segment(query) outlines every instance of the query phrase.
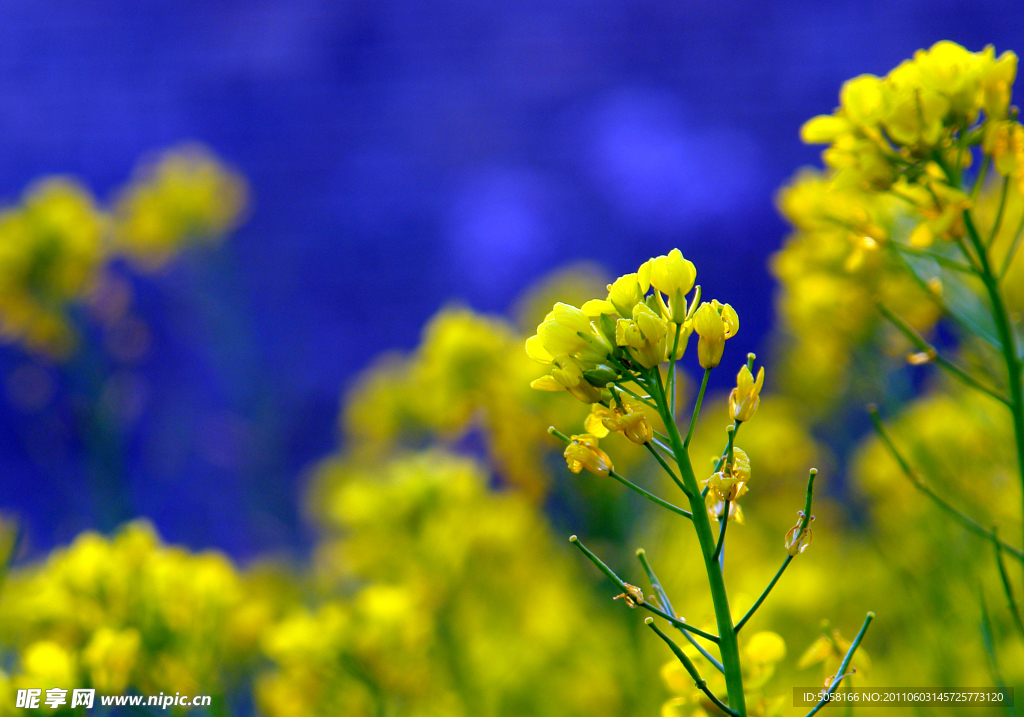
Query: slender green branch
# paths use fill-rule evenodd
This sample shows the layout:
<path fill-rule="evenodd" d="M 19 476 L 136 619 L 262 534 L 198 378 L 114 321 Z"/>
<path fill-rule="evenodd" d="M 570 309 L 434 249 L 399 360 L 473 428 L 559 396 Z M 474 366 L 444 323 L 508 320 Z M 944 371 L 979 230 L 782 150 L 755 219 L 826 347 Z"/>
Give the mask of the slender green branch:
<path fill-rule="evenodd" d="M 982 163 L 977 176 L 971 190 L 970 194 L 972 201 L 976 200 L 981 190 L 988 172 L 991 159 L 990 155 L 985 154 L 983 158 Z"/>
<path fill-rule="evenodd" d="M 644 444 L 647 449 L 655 458 L 681 490 L 689 497 L 689 493 L 686 487 L 672 470 L 668 464 L 656 449 L 649 442 Z"/>
<path fill-rule="evenodd" d="M 697 422 L 711 371 L 711 368 L 707 368 L 704 372 L 700 388 L 696 399 L 694 408 L 687 434 L 683 444 L 684 448 L 688 448 L 692 438 Z"/>
<path fill-rule="evenodd" d="M 615 382 L 617 383 L 612 384 L 620 390 L 626 393 L 642 403 L 653 409 L 657 410 L 657 406 L 649 400 L 627 387 L 621 383 Z"/>
<path fill-rule="evenodd" d="M 730 501 L 726 500 L 724 503 L 724 509 L 722 514 L 719 519 L 720 521 L 720 527 L 719 534 L 715 549 L 712 558 L 719 562 L 720 569 L 723 567 L 722 562 L 724 558 L 723 552 L 727 527 L 729 522 L 728 518 Z"/>
<path fill-rule="evenodd" d="M 625 478 L 613 470 L 609 472 L 609 476 L 613 478 L 637 493 L 644 496 L 654 503 L 664 508 L 685 518 L 692 520 L 692 513 L 669 502 L 648 491 Z"/>
<path fill-rule="evenodd" d="M 990 663 L 990 668 L 997 687 L 1004 695 L 1008 695 L 1008 689 L 1000 671 L 994 645 L 994 634 L 983 592 L 979 587 L 979 597 L 982 616 L 980 627 L 983 645 Z M 1007 713 L 1011 716 L 1015 714 L 1013 708 L 1006 705 Z"/>
<path fill-rule="evenodd" d="M 965 210 L 963 214 L 965 226 L 972 243 L 979 252 L 982 271 L 980 275 L 988 293 L 1008 375 L 1007 383 L 1009 390 L 1010 408 L 1013 419 L 1019 470 L 1018 476 L 1024 487 L 1024 382 L 1022 382 L 1022 370 L 1011 320 L 998 285 L 998 278 L 993 274 L 988 258 L 969 211 Z"/>
<path fill-rule="evenodd" d="M 668 596 L 647 560 L 645 551 L 641 548 L 635 552 L 664 610 L 670 614 L 676 615 Z M 724 673 L 724 668 L 718 660 L 712 656 L 688 631 L 679 629 L 683 635 L 719 672 Z"/>
<path fill-rule="evenodd" d="M 1014 596 L 1012 586 L 1002 556 L 1002 549 L 998 539 L 993 541 L 995 549 L 995 556 L 1001 579 L 1007 598 L 1010 610 L 1016 624 L 1023 638 L 1024 636 L 1024 622 Z M 997 529 L 994 525 L 992 529 L 993 535 L 997 535 Z"/>
<path fill-rule="evenodd" d="M 1011 177 L 1007 176 L 1004 179 L 995 221 L 991 230 L 988 241 L 985 245 L 986 250 L 991 247 L 1001 227 L 1004 216 L 1009 185 Z"/>
<path fill-rule="evenodd" d="M 1016 230 L 1013 235 L 1011 243 L 1005 255 L 999 272 L 997 278 L 1001 281 L 1008 270 L 1024 236 L 1024 209 L 1022 209 L 1022 214 Z"/>
<path fill-rule="evenodd" d="M 919 287 L 923 293 L 936 307 L 940 311 L 942 316 L 948 317 L 969 334 L 980 336 L 995 346 L 998 340 L 996 336 L 974 322 L 970 321 L 961 314 L 953 311 L 943 300 L 940 294 L 934 291 L 927 282 L 910 264 L 906 257 L 895 251 L 896 258 L 903 263 L 909 276 Z"/>
<path fill-rule="evenodd" d="M 722 702 L 707 686 L 706 680 L 702 678 L 691 660 L 675 642 L 654 623 L 654 619 L 649 617 L 644 621 L 669 647 L 682 664 L 695 682 L 695 686 L 705 693 L 711 701 L 725 713 L 734 717 L 738 717 L 738 713 Z"/>
<path fill-rule="evenodd" d="M 972 274 L 976 273 L 972 267 L 956 260 L 921 249 L 896 242 L 892 242 L 892 246 L 898 251 L 915 256 L 925 257 L 933 260 L 940 265 L 964 273 Z"/>
<path fill-rule="evenodd" d="M 668 437 L 655 429 L 651 429 L 654 436 L 651 442 L 653 444 L 662 451 L 670 456 L 674 461 L 674 456 L 671 448 L 667 445 Z"/>
<path fill-rule="evenodd" d="M 631 588 L 638 589 L 626 583 L 620 578 L 602 561 L 591 551 L 580 542 L 577 536 L 573 535 L 569 540 L 592 562 L 624 593 L 633 596 Z M 719 637 L 690 625 L 680 618 L 669 614 L 645 601 L 636 604 L 643 608 L 666 620 L 676 626 L 717 644 L 721 641 Z"/>
<path fill-rule="evenodd" d="M 729 438 L 725 449 L 716 464 L 713 472 L 717 472 L 721 470 L 723 466 L 732 454 L 732 450 L 734 445 L 735 436 L 742 422 L 735 420 L 733 426 L 726 428 L 729 433 Z"/>
<path fill-rule="evenodd" d="M 688 519 L 692 519 L 692 514 L 684 509 L 674 505 L 643 488 L 622 476 L 613 470 L 609 470 L 609 476 L 641 495 L 647 498 L 656 504 Z M 571 442 L 570 438 L 553 427 L 549 427 L 548 432 L 561 440 L 567 444 Z"/>
<path fill-rule="evenodd" d="M 980 261 L 974 250 L 964 241 L 962 237 L 957 237 L 955 241 L 956 244 L 967 259 L 975 274 L 980 275 L 983 271 L 983 269 Z"/>
<path fill-rule="evenodd" d="M 846 671 L 855 652 L 858 648 L 868 627 L 875 616 L 874 612 L 869 611 L 860 629 L 843 659 L 831 683 L 828 691 L 824 697 L 807 713 L 806 717 L 810 717 L 819 711 L 823 706 L 830 701 L 826 698 L 832 695 L 837 689 L 839 685 L 847 675 Z"/>
<path fill-rule="evenodd" d="M 1024 563 L 1024 552 L 1006 543 L 980 525 L 977 521 L 967 515 L 948 502 L 932 490 L 923 479 L 911 466 L 895 446 L 881 420 L 877 407 L 869 405 L 868 410 L 875 430 L 885 446 L 914 486 L 971 531 L 989 541 L 998 542 L 1002 550 Z"/>
<path fill-rule="evenodd" d="M 757 600 L 744 616 L 737 622 L 736 627 L 737 632 L 744 626 L 753 615 L 755 611 L 759 608 L 794 558 L 795 556 L 791 555 L 787 555 L 780 568 Z"/>
<path fill-rule="evenodd" d="M 986 386 L 949 360 L 940 355 L 935 347 L 929 343 L 907 322 L 889 309 L 879 301 L 876 306 L 880 313 L 902 333 L 918 350 L 926 353 L 935 364 L 948 371 L 966 384 L 989 395 L 1005 405 L 1010 406 L 1009 400 L 990 387 Z"/>
<path fill-rule="evenodd" d="M 781 566 L 769 584 L 745 615 L 738 621 L 735 628 L 737 632 L 745 625 L 765 600 L 796 555 L 792 554 L 786 557 Z M 803 516 L 797 532 L 797 540 L 808 526 L 812 518 L 811 512 L 814 480 L 817 474 L 817 470 L 812 468 L 809 473 Z"/>

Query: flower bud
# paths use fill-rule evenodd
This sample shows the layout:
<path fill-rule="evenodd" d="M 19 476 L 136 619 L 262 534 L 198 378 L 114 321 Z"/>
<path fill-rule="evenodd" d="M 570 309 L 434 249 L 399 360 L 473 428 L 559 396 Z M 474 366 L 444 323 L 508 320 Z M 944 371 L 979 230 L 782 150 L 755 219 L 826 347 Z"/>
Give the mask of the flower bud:
<path fill-rule="evenodd" d="M 733 420 L 742 422 L 750 420 L 758 408 L 759 402 L 759 396 L 764 380 L 764 367 L 760 368 L 756 381 L 748 367 L 744 364 L 737 376 L 737 385 L 730 394 L 728 403 L 730 416 Z"/>

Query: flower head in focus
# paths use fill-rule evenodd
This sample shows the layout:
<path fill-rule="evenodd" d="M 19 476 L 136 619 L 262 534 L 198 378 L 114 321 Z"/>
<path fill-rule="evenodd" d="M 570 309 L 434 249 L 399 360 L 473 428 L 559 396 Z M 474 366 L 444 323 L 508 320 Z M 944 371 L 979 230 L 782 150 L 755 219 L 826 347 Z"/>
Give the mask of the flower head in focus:
<path fill-rule="evenodd" d="M 728 502 L 729 518 L 743 524 L 743 514 L 736 500 L 748 492 L 747 484 L 751 475 L 750 460 L 746 453 L 738 447 L 733 447 L 731 460 L 723 461 L 720 469 L 703 482 L 708 489 L 705 501 L 710 517 L 720 519 Z"/>
<path fill-rule="evenodd" d="M 606 297 L 587 300 L 580 308 L 557 302 L 526 343 L 527 353 L 534 361 L 551 366 L 551 372 L 530 384 L 536 389 L 551 391 L 565 390 L 586 403 L 608 403 L 611 397 L 608 387 L 613 383 L 633 381 L 631 374 L 645 372 L 684 355 L 690 334 L 695 330 L 694 316 L 700 293 L 698 286 L 689 305 L 686 296 L 694 289 L 696 270 L 677 248 L 667 254 L 647 260 L 634 272 L 623 275 L 608 285 Z M 735 328 L 739 324 L 734 312 L 727 307 L 727 323 Z"/>
<path fill-rule="evenodd" d="M 760 394 L 764 380 L 764 369 L 762 365 L 755 380 L 749 368 L 745 364 L 740 370 L 737 376 L 737 385 L 731 392 L 728 400 L 730 417 L 736 421 L 745 422 L 751 419 L 759 406 Z"/>
<path fill-rule="evenodd" d="M 642 404 L 619 398 L 622 405 L 613 403 L 610 408 L 600 404 L 594 404 L 592 411 L 586 418 L 584 426 L 588 433 L 598 438 L 603 438 L 611 432 L 620 432 L 630 441 L 642 446 L 653 438 L 653 430 L 647 410 Z"/>
<path fill-rule="evenodd" d="M 709 302 L 702 303 L 695 313 L 693 319 L 694 329 L 699 336 L 698 349 L 698 356 L 701 367 L 706 369 L 718 366 L 721 360 L 724 350 L 725 341 L 737 333 L 739 326 L 738 316 L 733 308 L 728 304 L 721 304 L 716 300 Z"/>
<path fill-rule="evenodd" d="M 607 454 L 598 447 L 598 438 L 589 434 L 572 435 L 564 453 L 568 467 L 574 473 L 580 473 L 584 468 L 590 472 L 601 477 L 607 477 L 613 469 L 612 461 Z"/>

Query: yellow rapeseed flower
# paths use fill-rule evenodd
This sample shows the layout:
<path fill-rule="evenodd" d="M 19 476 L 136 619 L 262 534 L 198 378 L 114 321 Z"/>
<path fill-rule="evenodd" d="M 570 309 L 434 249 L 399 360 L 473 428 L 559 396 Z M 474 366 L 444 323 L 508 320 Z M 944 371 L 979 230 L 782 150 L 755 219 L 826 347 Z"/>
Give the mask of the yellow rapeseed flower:
<path fill-rule="evenodd" d="M 601 477 L 607 477 L 613 469 L 612 461 L 607 454 L 598 447 L 598 440 L 595 436 L 586 434 L 572 436 L 564 452 L 568 467 L 574 473 L 579 473 L 585 468 L 590 472 Z"/>
<path fill-rule="evenodd" d="M 696 277 L 696 269 L 692 263 L 684 258 L 678 248 L 672 250 L 666 255 L 657 257 L 650 260 L 650 283 L 659 292 L 668 297 L 667 306 L 669 311 L 666 317 L 676 324 L 682 323 L 687 319 L 688 308 L 685 298 L 694 285 Z"/>
<path fill-rule="evenodd" d="M 745 364 L 740 370 L 737 376 L 737 386 L 731 392 L 728 400 L 730 417 L 734 420 L 743 422 L 751 419 L 759 405 L 759 396 L 764 380 L 764 366 L 761 367 L 755 380 L 750 370 Z"/>
<path fill-rule="evenodd" d="M 738 316 L 733 308 L 728 304 L 721 304 L 716 301 L 702 303 L 695 313 L 693 320 L 694 331 L 699 335 L 698 356 L 701 367 L 706 369 L 718 366 L 723 354 L 725 341 L 737 333 L 739 326 Z"/>
<path fill-rule="evenodd" d="M 244 179 L 226 166 L 207 149 L 199 145 L 188 145 L 163 152 L 154 162 L 143 163 L 136 171 L 136 177 L 123 191 L 116 203 L 113 232 L 116 248 L 146 268 L 155 269 L 164 265 L 170 257 L 189 245 L 215 242 L 239 224 L 245 212 L 248 190 Z"/>

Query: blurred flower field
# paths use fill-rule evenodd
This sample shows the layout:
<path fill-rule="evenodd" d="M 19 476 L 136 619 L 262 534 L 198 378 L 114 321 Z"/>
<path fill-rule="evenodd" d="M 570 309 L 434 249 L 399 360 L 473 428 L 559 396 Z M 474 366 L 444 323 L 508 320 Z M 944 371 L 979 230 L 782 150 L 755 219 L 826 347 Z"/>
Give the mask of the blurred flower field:
<path fill-rule="evenodd" d="M 104 694 L 212 694 L 209 715 L 477 717 L 643 715 L 699 717 L 724 713 L 714 700 L 746 699 L 738 713 L 763 716 L 806 714 L 792 704 L 793 687 L 1024 687 L 1024 553 L 1024 400 L 1021 396 L 1024 289 L 1024 131 L 1011 101 L 1017 56 L 938 43 L 881 78 L 863 74 L 843 86 L 837 111 L 804 124 L 804 140 L 826 145 L 823 168 L 798 170 L 778 194 L 778 208 L 793 229 L 770 263 L 778 283 L 769 353 L 755 363 L 742 348 L 743 316 L 699 291 L 701 271 L 672 248 L 617 280 L 593 256 L 553 270 L 499 316 L 452 303 L 427 321 L 417 347 L 378 356 L 340 395 L 338 447 L 312 467 L 300 502 L 315 539 L 307 561 L 268 555 L 242 564 L 217 551 L 191 551 L 165 542 L 151 522 L 125 506 L 123 396 L 111 381 L 145 353 L 148 329 L 134 310 L 130 277 L 164 271 L 181 257 L 211 258 L 245 220 L 251 202 L 245 179 L 201 145 L 179 146 L 144 162 L 108 204 L 70 177 L 43 178 L 0 214 L 0 330 L 8 351 L 25 355 L 9 394 L 26 405 L 43 402 L 49 375 L 87 397 L 75 418 L 88 463 L 87 497 L 97 525 L 47 555 L 25 554 L 17 515 L 4 518 L 0 539 L 7 566 L 0 591 L 0 715 L 34 713 L 14 705 L 18 689 L 93 688 Z M 644 627 L 646 605 L 711 635 L 723 627 L 721 595 L 708 591 L 708 549 L 691 534 L 700 520 L 715 529 L 730 628 L 737 623 L 733 658 L 722 641 L 680 642 L 682 658 Z M 675 477 L 685 460 L 659 443 L 684 434 L 700 496 Z M 698 506 L 686 519 L 625 488 L 613 473 L 674 504 Z M 594 552 L 632 590 L 621 591 L 569 542 L 570 534 Z M 707 371 L 738 375 L 734 392 L 704 391 Z M 854 653 L 849 650 L 868 610 L 877 614 Z M 943 705 L 941 714 L 973 714 L 978 708 Z M 808 472 L 817 468 L 811 526 Z M 778 572 L 785 571 L 762 604 L 755 603 Z M 70 705 L 37 714 L 87 713 Z"/>

